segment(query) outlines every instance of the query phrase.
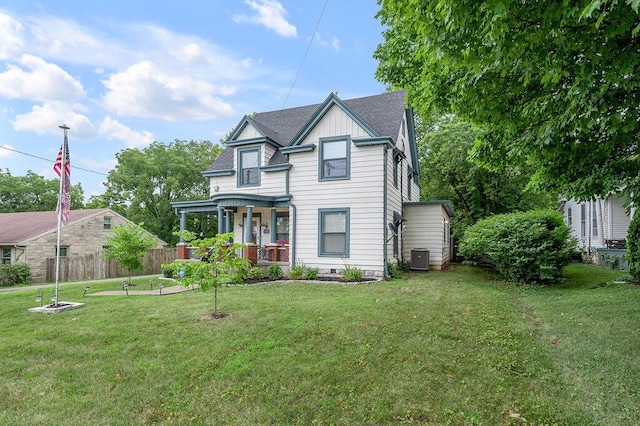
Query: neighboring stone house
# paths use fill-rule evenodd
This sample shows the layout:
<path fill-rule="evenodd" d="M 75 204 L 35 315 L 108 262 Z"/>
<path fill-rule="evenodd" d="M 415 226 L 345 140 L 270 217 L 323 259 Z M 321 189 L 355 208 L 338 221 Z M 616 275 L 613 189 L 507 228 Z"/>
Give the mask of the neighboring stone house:
<path fill-rule="evenodd" d="M 420 203 L 419 168 L 412 110 L 405 105 L 406 92 L 398 91 L 344 101 L 332 92 L 323 103 L 245 116 L 231 133 L 224 150 L 203 175 L 210 181 L 210 199 L 172 203 L 181 218 L 181 230 L 186 228 L 188 214 L 218 215 L 218 233 L 233 232 L 237 241 L 247 244 L 244 255 L 253 262 L 281 262 L 289 266 L 297 264 L 318 268 L 321 274 L 340 273 L 346 266 L 360 268 L 368 276 L 387 276 L 388 265 L 402 261 L 409 262 L 414 249 L 434 251 L 427 264 L 420 263 L 418 269 L 441 268 L 449 263 L 451 256 L 449 224 L 453 211 L 449 202 Z M 178 258 L 184 258 L 188 252 L 182 243 L 178 248 Z"/>
<path fill-rule="evenodd" d="M 57 243 L 57 225 L 58 217 L 55 211 L 40 212 L 0 213 L 0 250 L 2 254 L 1 263 L 12 263 L 23 262 L 29 264 L 34 282 L 43 282 L 46 277 L 46 258 L 55 258 Z M 104 208 L 98 209 L 70 210 L 68 225 L 61 227 L 60 239 L 61 257 L 84 255 L 102 251 L 108 238 L 112 236 L 114 226 L 127 224 L 128 220 L 112 210 Z M 157 240 L 156 248 L 162 248 L 168 244 L 154 236 Z"/>

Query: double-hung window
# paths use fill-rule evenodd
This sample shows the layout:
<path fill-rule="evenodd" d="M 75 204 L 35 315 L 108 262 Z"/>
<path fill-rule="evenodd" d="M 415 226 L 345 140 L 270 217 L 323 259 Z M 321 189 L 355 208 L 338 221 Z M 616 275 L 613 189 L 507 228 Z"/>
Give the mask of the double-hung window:
<path fill-rule="evenodd" d="M 319 256 L 330 257 L 349 257 L 349 230 L 350 212 L 349 208 L 334 208 L 332 209 L 319 209 Z"/>
<path fill-rule="evenodd" d="M 237 154 L 238 156 L 238 167 L 239 171 L 238 178 L 238 186 L 260 186 L 260 169 L 259 171 L 260 148 L 250 148 L 248 149 L 239 149 Z"/>
<path fill-rule="evenodd" d="M 11 248 L 2 248 L 2 256 L 1 263 L 4 264 L 11 264 Z"/>
<path fill-rule="evenodd" d="M 349 179 L 350 171 L 350 138 L 345 135 L 340 137 L 324 138 L 320 139 L 319 168 L 319 180 Z"/>

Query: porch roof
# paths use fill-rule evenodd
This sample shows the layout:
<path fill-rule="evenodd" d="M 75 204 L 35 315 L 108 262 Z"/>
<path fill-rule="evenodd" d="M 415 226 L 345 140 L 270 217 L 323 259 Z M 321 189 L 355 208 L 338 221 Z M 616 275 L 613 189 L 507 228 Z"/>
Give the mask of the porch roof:
<path fill-rule="evenodd" d="M 172 202 L 171 205 L 176 209 L 176 213 L 181 212 L 194 213 L 211 212 L 215 213 L 219 207 L 224 208 L 245 206 L 266 207 L 288 207 L 289 203 L 291 199 L 291 195 L 283 195 L 273 196 L 239 193 L 225 193 L 223 194 L 216 194 L 205 200 L 201 200 Z"/>

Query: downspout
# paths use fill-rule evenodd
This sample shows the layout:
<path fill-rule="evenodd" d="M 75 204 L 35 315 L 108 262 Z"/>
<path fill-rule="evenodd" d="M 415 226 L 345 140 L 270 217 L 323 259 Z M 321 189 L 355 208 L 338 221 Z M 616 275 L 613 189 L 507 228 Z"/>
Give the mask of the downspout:
<path fill-rule="evenodd" d="M 390 278 L 388 271 L 388 256 L 387 233 L 387 227 L 388 191 L 387 187 L 388 183 L 388 149 L 386 145 L 382 145 L 383 152 L 384 164 L 383 171 L 384 169 L 383 180 L 383 274 L 385 279 Z"/>
<path fill-rule="evenodd" d="M 404 214 L 403 208 L 404 204 L 403 191 L 403 182 L 404 172 L 402 164 L 405 160 L 401 157 L 399 166 L 400 166 L 400 212 L 402 217 Z M 405 263 L 404 256 L 404 242 L 403 233 L 401 232 L 402 222 L 399 226 L 398 233 L 400 240 L 400 258 L 402 263 Z M 404 144 L 403 147 L 404 150 Z"/>

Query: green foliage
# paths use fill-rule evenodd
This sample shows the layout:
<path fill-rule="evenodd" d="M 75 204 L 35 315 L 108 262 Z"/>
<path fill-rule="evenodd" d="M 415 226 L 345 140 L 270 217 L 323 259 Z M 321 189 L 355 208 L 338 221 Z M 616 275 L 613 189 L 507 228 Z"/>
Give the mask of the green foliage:
<path fill-rule="evenodd" d="M 363 280 L 363 274 L 362 270 L 356 267 L 352 267 L 346 264 L 342 273 L 342 280 L 349 282 L 358 282 Z"/>
<path fill-rule="evenodd" d="M 143 227 L 132 222 L 129 222 L 125 225 L 118 225 L 113 227 L 113 235 L 107 239 L 106 246 L 104 250 L 104 257 L 117 260 L 121 266 L 125 268 L 129 273 L 129 283 L 131 283 L 131 272 L 143 268 L 141 261 L 142 257 L 156 244 L 156 239 L 149 235 Z"/>
<path fill-rule="evenodd" d="M 319 269 L 317 268 L 305 267 L 304 269 L 303 276 L 302 278 L 306 280 L 316 280 L 318 277 Z"/>
<path fill-rule="evenodd" d="M 318 272 L 319 272 L 318 268 L 312 268 L 305 266 L 302 262 L 296 263 L 290 270 L 288 275 L 289 279 L 298 280 L 314 280 L 318 278 Z"/>
<path fill-rule="evenodd" d="M 305 267 L 304 264 L 300 263 L 295 263 L 291 268 L 288 275 L 289 279 L 302 279 L 304 275 L 305 271 Z"/>
<path fill-rule="evenodd" d="M 258 267 L 252 267 L 248 270 L 247 274 L 247 278 L 250 279 L 255 280 L 264 278 L 264 275 L 262 269 Z"/>
<path fill-rule="evenodd" d="M 477 139 L 483 135 L 481 130 L 451 115 L 445 115 L 427 123 L 422 123 L 417 119 L 416 133 L 420 155 L 421 199 L 452 200 L 456 214 L 452 221 L 452 237 L 458 239 L 463 235 L 466 228 L 481 219 L 491 215 L 542 208 L 550 208 L 556 205 L 557 194 L 539 193 L 526 187 L 533 173 L 530 167 L 519 167 L 508 165 L 498 171 L 476 164 L 471 157 L 470 153 Z"/>
<path fill-rule="evenodd" d="M 15 263 L 13 264 L 0 264 L 0 287 L 7 287 L 11 286 L 29 284 L 32 278 L 29 265 L 25 263 Z"/>
<path fill-rule="evenodd" d="M 250 260 L 237 256 L 236 252 L 244 248 L 244 244 L 227 242 L 233 238 L 233 233 L 218 234 L 214 237 L 201 239 L 195 237 L 195 234 L 189 231 L 178 233 L 190 244 L 198 248 L 200 258 L 208 251 L 210 252 L 209 261 L 191 262 L 177 261 L 171 264 L 178 271 L 179 280 L 184 286 L 189 287 L 197 284 L 202 291 L 213 289 L 215 294 L 214 313 L 218 313 L 217 295 L 218 289 L 221 285 L 242 284 L 247 277 L 251 266 Z"/>
<path fill-rule="evenodd" d="M 629 225 L 627 233 L 627 251 L 625 258 L 628 262 L 628 271 L 632 278 L 636 282 L 640 281 L 640 214 L 635 214 Z"/>
<path fill-rule="evenodd" d="M 270 280 L 279 280 L 283 278 L 284 276 L 282 269 L 280 265 L 272 264 L 267 269 L 267 274 Z"/>
<path fill-rule="evenodd" d="M 60 179 L 47 179 L 29 170 L 25 176 L 12 176 L 8 168 L 4 171 L 0 170 L 0 213 L 16 212 L 51 211 L 56 210 L 59 191 Z M 71 186 L 71 209 L 80 209 L 84 207 L 84 197 L 82 187 L 79 182 Z"/>
<path fill-rule="evenodd" d="M 107 189 L 104 194 L 90 199 L 88 204 L 92 207 L 109 207 L 136 222 L 144 222 L 152 233 L 170 244 L 175 244 L 178 240 L 173 232 L 179 228 L 179 219 L 170 203 L 174 201 L 205 199 L 209 193 L 209 181 L 203 178 L 201 172 L 209 167 L 221 151 L 221 147 L 209 141 L 185 141 L 177 140 L 168 144 L 155 142 L 144 149 L 127 149 L 116 154 L 118 164 L 108 175 L 105 185 Z M 217 223 L 215 217 L 203 216 L 197 221 L 189 221 L 188 229 L 198 233 L 202 232 L 206 235 L 213 235 L 217 230 Z"/>
<path fill-rule="evenodd" d="M 162 264 L 162 272 L 164 277 L 169 278 L 174 278 L 175 274 L 175 266 L 172 262 L 172 264 Z"/>
<path fill-rule="evenodd" d="M 570 230 L 564 223 L 559 212 L 548 210 L 538 210 L 528 212 L 498 215 L 482 220 L 467 229 L 460 245 L 460 254 L 468 259 L 490 264 L 505 279 L 514 283 L 535 283 L 550 284 L 556 282 L 561 276 L 563 267 L 569 263 L 575 250 L 575 242 L 570 236 Z"/>
<path fill-rule="evenodd" d="M 385 27 L 383 42 L 373 55 L 379 62 L 376 77 L 391 87 L 407 89 L 410 103 L 423 118 L 428 119 L 435 114 L 451 113 L 482 128 L 483 133 L 473 151 L 478 160 L 497 168 L 512 164 L 532 166 L 537 171 L 531 183 L 559 191 L 568 196 L 584 199 L 624 188 L 636 201 L 640 194 L 640 163 L 637 157 L 637 138 L 639 126 L 640 81 L 637 77 L 640 61 L 636 48 L 639 16 L 638 1 L 591 0 L 586 2 L 555 1 L 533 2 L 484 2 L 480 4 L 450 0 L 384 0 L 377 16 Z"/>

